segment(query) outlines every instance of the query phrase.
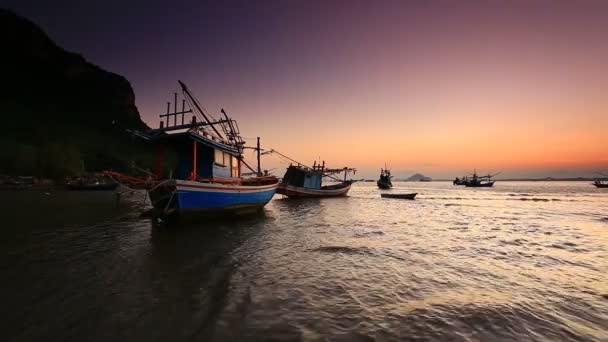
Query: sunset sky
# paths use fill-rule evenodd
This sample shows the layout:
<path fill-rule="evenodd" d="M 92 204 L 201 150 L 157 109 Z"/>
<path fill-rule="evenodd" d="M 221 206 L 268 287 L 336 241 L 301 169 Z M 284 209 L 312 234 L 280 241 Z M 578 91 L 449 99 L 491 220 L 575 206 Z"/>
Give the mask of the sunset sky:
<path fill-rule="evenodd" d="M 271 147 L 306 163 L 320 157 L 335 167 L 347 165 L 359 168 L 363 177 L 374 177 L 386 161 L 400 178 L 418 172 L 438 178 L 448 178 L 475 169 L 485 172 L 503 171 L 504 177 L 541 176 L 592 176 L 594 170 L 608 170 L 608 1 L 268 1 L 170 1 L 154 4 L 150 1 L 54 1 L 0 0 L 0 4 L 36 22 L 62 47 L 78 53 L 103 68 L 125 76 L 132 83 L 141 117 L 154 128 L 177 86 L 177 78 L 185 81 L 212 114 L 223 108 L 238 121 L 246 138 L 261 136 L 264 147 Z M 266 167 L 283 173 L 277 158 L 265 157 Z"/>

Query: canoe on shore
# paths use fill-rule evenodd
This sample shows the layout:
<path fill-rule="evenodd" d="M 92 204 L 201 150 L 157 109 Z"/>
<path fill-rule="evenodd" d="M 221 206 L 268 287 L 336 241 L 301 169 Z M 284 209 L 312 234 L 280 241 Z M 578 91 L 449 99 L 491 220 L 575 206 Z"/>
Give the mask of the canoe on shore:
<path fill-rule="evenodd" d="M 403 199 L 414 200 L 417 194 L 418 193 L 411 193 L 407 194 L 381 194 L 381 197 L 386 198 Z"/>

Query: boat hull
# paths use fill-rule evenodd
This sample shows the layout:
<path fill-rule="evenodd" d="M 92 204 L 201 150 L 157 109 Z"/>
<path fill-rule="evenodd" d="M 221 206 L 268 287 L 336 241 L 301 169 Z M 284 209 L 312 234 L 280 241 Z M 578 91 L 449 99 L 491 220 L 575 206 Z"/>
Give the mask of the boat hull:
<path fill-rule="evenodd" d="M 242 214 L 259 211 L 271 200 L 276 191 L 278 184 L 255 186 L 249 186 L 208 183 L 180 180 L 174 180 L 148 192 L 156 211 L 165 215 L 172 214 L 186 215 L 195 214 L 211 215 L 218 214 Z"/>
<path fill-rule="evenodd" d="M 316 189 L 300 187 L 295 186 L 282 183 L 277 187 L 277 193 L 285 196 L 292 197 L 335 197 L 346 196 L 351 186 L 351 182 L 342 183 L 343 186 L 338 185 L 333 189 Z"/>
<path fill-rule="evenodd" d="M 489 182 L 487 183 L 465 183 L 465 186 L 468 187 L 493 187 L 494 183 L 495 182 Z"/>
<path fill-rule="evenodd" d="M 384 193 L 380 195 L 382 198 L 386 198 L 401 199 L 414 200 L 417 194 L 418 193 L 400 194 L 384 194 Z"/>
<path fill-rule="evenodd" d="M 388 182 L 380 181 L 380 179 L 377 183 L 378 188 L 383 189 L 388 189 L 392 188 L 392 183 Z"/>
<path fill-rule="evenodd" d="M 592 185 L 594 185 L 598 188 L 608 188 L 608 183 L 605 184 L 601 183 L 595 183 Z"/>

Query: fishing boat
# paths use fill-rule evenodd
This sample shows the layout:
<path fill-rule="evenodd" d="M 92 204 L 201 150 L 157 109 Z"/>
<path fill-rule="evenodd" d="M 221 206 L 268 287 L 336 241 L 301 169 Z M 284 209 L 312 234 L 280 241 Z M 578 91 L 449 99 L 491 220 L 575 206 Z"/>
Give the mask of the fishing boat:
<path fill-rule="evenodd" d="M 464 185 L 467 187 L 493 187 L 495 181 L 492 180 L 492 178 L 501 173 L 499 173 L 492 175 L 489 174 L 485 176 L 478 176 L 475 170 L 471 177 L 467 179 Z"/>
<path fill-rule="evenodd" d="M 181 111 L 177 111 L 177 93 L 175 93 L 174 111 L 170 114 L 170 102 L 167 106 L 167 113 L 160 115 L 161 120 L 159 128 L 146 131 L 132 131 L 133 134 L 151 143 L 157 149 L 155 180 L 141 179 L 137 184 L 145 186 L 154 209 L 153 217 L 170 218 L 176 216 L 199 216 L 206 217 L 221 214 L 244 214 L 259 211 L 269 202 L 275 193 L 278 185 L 278 178 L 261 172 L 260 161 L 260 143 L 258 138 L 257 147 L 247 147 L 240 133 L 237 122 L 221 110 L 223 117 L 216 119 L 203 108 L 187 86 L 183 82 L 178 81 L 184 97 Z M 243 151 L 248 148 L 257 150 L 257 170 L 251 168 L 244 158 Z M 184 116 L 192 114 L 191 122 L 184 122 Z M 244 172 L 243 167 L 248 167 L 251 173 Z"/>
<path fill-rule="evenodd" d="M 277 154 L 291 161 L 296 163 L 296 165 L 290 164 L 278 186 L 277 193 L 289 197 L 333 197 L 346 196 L 351 187 L 353 180 L 346 180 L 349 173 L 356 173 L 356 169 L 347 167 L 334 169 L 326 168 L 325 161 L 319 164 L 315 161 L 311 167 L 302 164 L 282 154 L 275 150 L 271 150 L 267 152 Z M 324 178 L 333 180 L 337 184 L 325 185 L 322 184 Z M 337 177 L 341 172 L 345 173 L 343 179 Z"/>
<path fill-rule="evenodd" d="M 608 188 L 608 182 L 605 180 L 607 179 L 598 178 L 597 180 L 596 178 L 592 184 L 598 188 Z M 608 177 L 606 174 L 599 172 L 596 173 L 602 176 L 607 177 Z"/>
<path fill-rule="evenodd" d="M 385 168 L 381 170 L 380 177 L 378 181 L 377 182 L 377 186 L 381 189 L 388 189 L 392 188 L 392 184 L 391 179 L 393 177 L 390 170 L 386 168 L 386 164 L 385 163 Z"/>
<path fill-rule="evenodd" d="M 399 194 L 390 194 L 385 193 L 381 194 L 381 197 L 386 198 L 401 199 L 414 200 L 417 194 L 418 193 Z"/>
<path fill-rule="evenodd" d="M 593 184 L 594 185 L 598 188 L 608 188 L 608 183 L 605 183 L 599 180 L 595 180 Z"/>

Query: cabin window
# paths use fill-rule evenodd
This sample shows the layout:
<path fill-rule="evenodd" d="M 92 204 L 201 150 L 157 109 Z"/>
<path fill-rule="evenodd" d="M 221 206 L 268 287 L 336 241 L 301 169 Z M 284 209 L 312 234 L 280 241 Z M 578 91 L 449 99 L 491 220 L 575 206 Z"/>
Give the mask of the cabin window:
<path fill-rule="evenodd" d="M 234 156 L 231 156 L 231 176 L 234 177 L 239 177 L 239 163 L 238 159 Z"/>
<path fill-rule="evenodd" d="M 214 155 L 214 160 L 215 164 L 222 166 L 230 166 L 231 161 L 230 156 L 231 158 L 231 155 L 220 150 L 216 149 Z"/>
<path fill-rule="evenodd" d="M 224 163 L 224 152 L 220 150 L 216 149 L 215 150 L 214 157 L 214 161 L 215 163 L 223 166 L 227 164 Z"/>

